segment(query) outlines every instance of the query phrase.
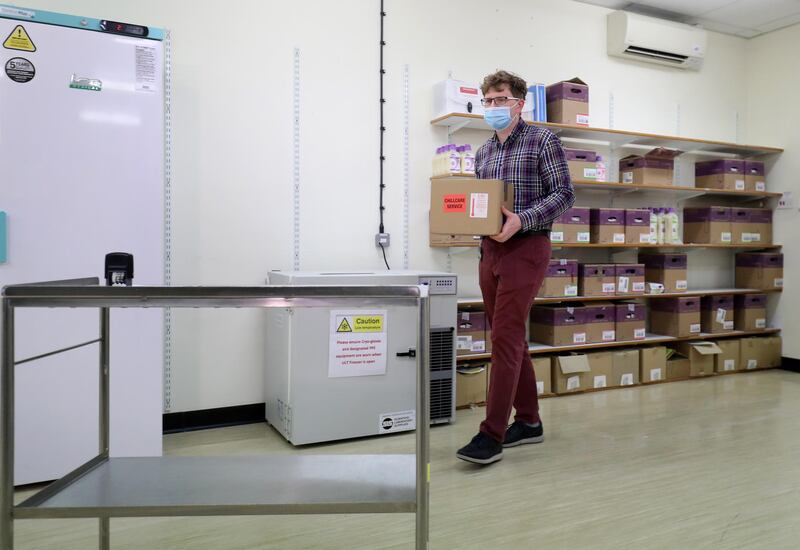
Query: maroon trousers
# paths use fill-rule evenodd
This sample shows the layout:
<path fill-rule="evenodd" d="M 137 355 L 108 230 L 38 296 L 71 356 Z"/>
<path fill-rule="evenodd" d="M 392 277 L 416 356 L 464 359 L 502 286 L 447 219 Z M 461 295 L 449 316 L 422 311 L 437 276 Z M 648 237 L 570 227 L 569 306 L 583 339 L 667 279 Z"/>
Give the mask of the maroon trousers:
<path fill-rule="evenodd" d="M 485 308 L 492 331 L 492 358 L 485 420 L 479 429 L 498 441 L 503 442 L 512 406 L 516 409 L 515 420 L 533 423 L 539 422 L 538 399 L 535 375 L 528 350 L 526 330 L 531 307 L 544 279 L 550 258 L 551 246 L 549 238 L 544 235 L 516 236 L 502 244 L 486 237 L 481 244 L 481 259 L 479 269 L 479 281 Z"/>

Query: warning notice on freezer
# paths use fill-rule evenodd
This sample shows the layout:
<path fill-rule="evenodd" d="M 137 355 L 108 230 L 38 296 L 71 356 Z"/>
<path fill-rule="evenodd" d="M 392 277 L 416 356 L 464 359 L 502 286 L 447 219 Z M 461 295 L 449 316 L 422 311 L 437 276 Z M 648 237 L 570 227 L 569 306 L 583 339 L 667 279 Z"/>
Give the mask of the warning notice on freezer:
<path fill-rule="evenodd" d="M 380 375 L 385 374 L 387 362 L 387 316 L 385 310 L 363 311 L 331 311 L 330 328 L 329 377 L 343 377 Z"/>
<path fill-rule="evenodd" d="M 31 52 L 36 52 L 36 47 L 25 29 L 22 25 L 17 25 L 3 43 L 3 48 L 10 49 Z"/>
<path fill-rule="evenodd" d="M 136 91 L 147 92 L 155 92 L 157 88 L 156 51 L 155 47 L 145 46 L 135 46 L 135 87 Z"/>

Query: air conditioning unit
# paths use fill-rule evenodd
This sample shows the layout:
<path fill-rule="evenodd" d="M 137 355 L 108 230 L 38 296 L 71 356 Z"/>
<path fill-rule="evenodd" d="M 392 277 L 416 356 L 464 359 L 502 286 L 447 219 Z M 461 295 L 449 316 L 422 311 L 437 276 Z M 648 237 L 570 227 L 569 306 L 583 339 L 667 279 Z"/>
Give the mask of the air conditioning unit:
<path fill-rule="evenodd" d="M 707 36 L 706 31 L 692 26 L 624 11 L 615 11 L 607 15 L 607 51 L 609 55 L 670 66 L 683 69 L 700 70 L 706 50 Z"/>

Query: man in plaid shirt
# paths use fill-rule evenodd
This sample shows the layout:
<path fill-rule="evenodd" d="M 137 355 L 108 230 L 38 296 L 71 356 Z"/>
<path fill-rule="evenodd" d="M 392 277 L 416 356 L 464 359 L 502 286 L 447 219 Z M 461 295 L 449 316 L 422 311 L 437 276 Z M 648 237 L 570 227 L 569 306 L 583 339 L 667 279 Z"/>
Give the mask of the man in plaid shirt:
<path fill-rule="evenodd" d="M 481 423 L 479 433 L 464 447 L 458 450 L 457 458 L 479 464 L 488 464 L 501 460 L 503 448 L 543 441 L 543 428 L 539 417 L 536 381 L 526 339 L 526 328 L 531 307 L 545 276 L 551 253 L 549 234 L 553 221 L 573 205 L 575 198 L 563 149 L 559 138 L 548 130 L 526 124 L 520 117 L 528 87 L 522 78 L 505 71 L 499 71 L 484 78 L 482 86 L 485 120 L 497 132 L 476 152 L 476 174 L 480 179 L 499 179 L 514 185 L 514 213 L 504 208 L 505 221 L 500 233 L 482 240 L 479 280 L 486 312 L 492 329 L 492 364 L 485 420 Z M 507 426 L 513 404 L 516 411 L 514 422 Z"/>

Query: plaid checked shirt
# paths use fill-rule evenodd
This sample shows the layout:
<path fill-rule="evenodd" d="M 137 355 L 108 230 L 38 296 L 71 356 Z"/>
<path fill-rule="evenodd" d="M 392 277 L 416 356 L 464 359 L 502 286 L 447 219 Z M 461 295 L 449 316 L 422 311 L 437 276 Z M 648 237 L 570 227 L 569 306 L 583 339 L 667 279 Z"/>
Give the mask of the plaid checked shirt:
<path fill-rule="evenodd" d="M 514 185 L 514 212 L 519 215 L 522 225 L 521 231 L 549 230 L 556 219 L 574 204 L 575 197 L 564 152 L 559 138 L 549 130 L 529 125 L 521 119 L 506 141 L 502 145 L 495 134 L 476 152 L 476 176 L 481 179 L 498 179 Z"/>

